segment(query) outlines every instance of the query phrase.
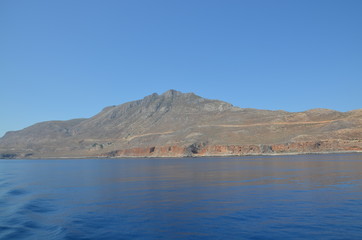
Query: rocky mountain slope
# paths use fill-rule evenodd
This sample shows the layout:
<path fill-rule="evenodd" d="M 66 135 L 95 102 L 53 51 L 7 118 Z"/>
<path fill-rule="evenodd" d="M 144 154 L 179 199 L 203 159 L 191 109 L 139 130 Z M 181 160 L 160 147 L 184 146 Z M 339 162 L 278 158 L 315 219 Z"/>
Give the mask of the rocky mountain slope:
<path fill-rule="evenodd" d="M 53 121 L 38 123 L 22 130 L 5 133 L 4 137 L 0 139 L 0 157 L 5 158 L 89 157 L 123 157 L 132 156 L 153 157 L 212 156 L 221 156 L 255 154 L 305 153 L 316 152 L 362 151 L 362 109 L 348 112 L 341 112 L 325 109 L 315 109 L 303 112 L 270 111 L 235 107 L 228 103 L 216 100 L 205 99 L 192 93 L 182 93 L 174 90 L 170 90 L 160 95 L 155 93 L 139 100 L 105 108 L 98 114 L 88 119 L 77 119 L 66 121 Z"/>

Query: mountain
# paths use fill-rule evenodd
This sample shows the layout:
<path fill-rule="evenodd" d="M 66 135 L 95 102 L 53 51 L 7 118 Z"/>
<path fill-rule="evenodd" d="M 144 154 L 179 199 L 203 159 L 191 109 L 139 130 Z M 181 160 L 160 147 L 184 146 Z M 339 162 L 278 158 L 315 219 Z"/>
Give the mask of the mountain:
<path fill-rule="evenodd" d="M 19 131 L 7 132 L 0 140 L 0 157 L 5 158 L 95 157 L 171 157 L 194 156 L 219 156 L 261 154 L 305 153 L 318 152 L 362 151 L 362 109 L 346 112 L 341 112 L 325 109 L 314 109 L 302 112 L 271 111 L 236 107 L 223 101 L 206 99 L 191 93 L 182 93 L 174 90 L 170 90 L 160 95 L 155 93 L 139 100 L 104 108 L 99 114 L 87 119 L 75 119 L 67 121 L 51 121 L 38 123 Z"/>

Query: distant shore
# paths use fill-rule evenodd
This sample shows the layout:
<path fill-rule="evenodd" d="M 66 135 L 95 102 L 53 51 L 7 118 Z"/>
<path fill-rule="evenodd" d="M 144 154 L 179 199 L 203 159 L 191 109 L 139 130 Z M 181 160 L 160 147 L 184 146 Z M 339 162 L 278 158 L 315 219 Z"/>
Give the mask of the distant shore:
<path fill-rule="evenodd" d="M 169 158 L 173 159 L 192 158 L 228 158 L 245 157 L 249 157 L 253 156 L 257 157 L 268 156 L 282 156 L 305 155 L 323 155 L 334 154 L 332 155 L 339 154 L 362 154 L 362 151 L 332 151 L 330 152 L 306 152 L 300 153 L 302 152 L 284 153 L 270 153 L 256 154 L 234 155 L 205 155 L 201 156 L 197 155 L 189 156 L 116 156 L 112 157 L 96 156 L 85 156 L 53 157 L 41 157 L 23 158 L 19 157 L 9 158 L 0 158 L 0 160 L 45 160 L 68 159 L 153 159 L 160 158 L 165 159 Z"/>

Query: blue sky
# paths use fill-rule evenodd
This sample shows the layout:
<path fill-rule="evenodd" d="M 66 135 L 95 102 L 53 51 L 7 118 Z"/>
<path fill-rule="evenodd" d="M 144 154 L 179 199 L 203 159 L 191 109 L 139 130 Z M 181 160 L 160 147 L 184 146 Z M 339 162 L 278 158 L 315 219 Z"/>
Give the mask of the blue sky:
<path fill-rule="evenodd" d="M 154 92 L 161 93 L 169 89 L 174 89 L 184 92 L 193 92 L 203 97 L 223 100 L 240 107 L 294 111 L 302 111 L 313 108 L 327 108 L 343 111 L 362 108 L 362 0 L 340 0 L 216 0 L 109 0 L 105 1 L 81 0 L 44 1 L 34 0 L 2 0 L 0 4 L 0 111 L 0 137 L 7 131 L 20 129 L 40 121 L 89 117 L 97 113 L 104 107 L 142 98 Z"/>

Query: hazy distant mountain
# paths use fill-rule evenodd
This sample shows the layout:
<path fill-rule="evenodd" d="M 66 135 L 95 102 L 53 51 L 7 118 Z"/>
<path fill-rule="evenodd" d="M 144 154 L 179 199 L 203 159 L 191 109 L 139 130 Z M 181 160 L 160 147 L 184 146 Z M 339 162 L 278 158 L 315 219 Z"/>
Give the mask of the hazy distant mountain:
<path fill-rule="evenodd" d="M 341 112 L 325 109 L 315 109 L 303 112 L 294 113 L 283 111 L 275 111 L 239 108 L 222 101 L 205 99 L 192 93 L 182 93 L 174 90 L 170 90 L 160 95 L 155 93 L 139 100 L 105 108 L 99 114 L 87 119 L 77 119 L 66 121 L 57 121 L 41 122 L 19 131 L 8 132 L 0 141 L 0 154 L 3 158 L 20 157 L 36 158 L 57 157 L 110 157 L 135 156 L 203 156 L 288 153 L 326 152 L 345 151 L 362 151 L 362 109 L 348 112 Z"/>

